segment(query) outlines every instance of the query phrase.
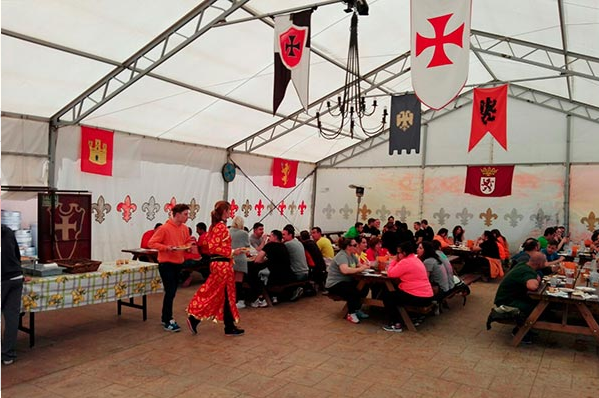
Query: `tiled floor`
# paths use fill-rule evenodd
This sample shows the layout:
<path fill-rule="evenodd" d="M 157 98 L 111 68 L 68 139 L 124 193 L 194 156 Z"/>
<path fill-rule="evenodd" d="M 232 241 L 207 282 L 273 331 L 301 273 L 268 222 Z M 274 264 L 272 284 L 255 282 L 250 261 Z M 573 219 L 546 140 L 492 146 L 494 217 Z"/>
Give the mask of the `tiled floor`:
<path fill-rule="evenodd" d="M 380 329 L 386 318 L 381 311 L 372 311 L 372 317 L 358 326 L 341 319 L 341 303 L 332 301 L 325 296 L 305 298 L 295 303 L 283 303 L 273 308 L 241 310 L 242 325 L 247 335 L 235 338 L 225 337 L 221 325 L 203 323 L 194 337 L 185 329 L 176 334 L 163 332 L 159 319 L 162 295 L 149 296 L 149 320 L 142 323 L 140 311 L 126 308 L 122 317 L 116 317 L 116 303 L 41 313 L 36 316 L 37 345 L 29 350 L 26 335 L 20 333 L 18 359 L 12 366 L 2 366 L 2 397 L 319 397 L 531 397 L 599 397 L 599 347 L 593 338 L 542 332 L 533 346 L 511 347 L 510 326 L 495 324 L 489 332 L 484 326 L 496 288 L 495 284 L 474 283 L 466 306 L 462 307 L 459 298 L 452 301 L 450 310 L 437 317 L 428 318 L 417 332 L 389 333 Z M 175 303 L 176 317 L 184 325 L 184 308 L 197 286 L 179 290 Z"/>

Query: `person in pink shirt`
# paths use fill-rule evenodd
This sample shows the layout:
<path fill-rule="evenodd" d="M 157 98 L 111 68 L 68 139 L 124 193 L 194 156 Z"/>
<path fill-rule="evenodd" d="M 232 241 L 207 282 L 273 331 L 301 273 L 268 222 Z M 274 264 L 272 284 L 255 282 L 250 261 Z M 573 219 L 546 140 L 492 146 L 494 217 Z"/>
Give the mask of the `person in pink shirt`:
<path fill-rule="evenodd" d="M 385 308 L 389 318 L 389 324 L 383 327 L 384 331 L 397 332 L 402 332 L 402 327 L 400 321 L 400 315 L 397 307 L 406 305 L 419 306 L 427 306 L 431 304 L 433 299 L 433 292 L 425 266 L 422 262 L 415 254 L 415 247 L 414 243 L 409 241 L 401 243 L 397 250 L 397 259 L 392 261 L 389 265 L 388 272 L 388 277 L 401 279 L 398 285 L 398 290 L 391 292 L 387 292 L 383 298 Z"/>

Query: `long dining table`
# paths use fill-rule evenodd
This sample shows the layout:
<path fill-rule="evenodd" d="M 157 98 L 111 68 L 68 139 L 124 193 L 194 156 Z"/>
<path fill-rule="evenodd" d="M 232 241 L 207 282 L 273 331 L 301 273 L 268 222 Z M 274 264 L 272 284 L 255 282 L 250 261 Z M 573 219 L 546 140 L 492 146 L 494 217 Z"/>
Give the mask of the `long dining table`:
<path fill-rule="evenodd" d="M 583 270 L 580 266 L 576 272 L 574 288 L 559 287 L 551 287 L 545 278 L 535 292 L 530 292 L 529 297 L 538 302 L 526 321 L 513 338 L 512 344 L 517 347 L 523 338 L 531 329 L 535 329 L 582 335 L 593 336 L 599 343 L 599 325 L 597 321 L 599 314 L 599 288 L 587 285 Z M 561 320 L 549 316 L 541 319 L 542 315 L 552 309 L 561 310 Z M 584 322 L 576 322 L 571 315 L 573 311 L 578 313 Z"/>

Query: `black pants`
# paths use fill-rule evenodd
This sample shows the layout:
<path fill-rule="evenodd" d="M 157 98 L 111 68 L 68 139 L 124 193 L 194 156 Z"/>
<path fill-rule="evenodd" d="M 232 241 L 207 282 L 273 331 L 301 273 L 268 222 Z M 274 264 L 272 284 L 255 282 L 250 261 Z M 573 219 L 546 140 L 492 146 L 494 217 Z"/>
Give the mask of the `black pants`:
<path fill-rule="evenodd" d="M 225 332 L 231 331 L 235 329 L 234 319 L 231 311 L 230 308 L 227 292 L 226 288 L 225 290 L 224 312 L 223 317 L 225 328 Z"/>
<path fill-rule="evenodd" d="M 23 278 L 14 280 L 5 280 L 1 282 L 1 310 L 4 317 L 4 333 L 2 337 L 2 360 L 14 360 L 16 357 L 16 348 L 20 313 L 21 299 L 23 287 Z"/>
<path fill-rule="evenodd" d="M 357 281 L 344 281 L 336 284 L 328 288 L 329 294 L 337 295 L 341 297 L 347 301 L 348 309 L 348 313 L 354 313 L 361 308 L 361 304 L 362 298 L 366 296 L 368 289 L 364 289 L 360 292 L 357 288 Z"/>
<path fill-rule="evenodd" d="M 161 319 L 163 323 L 168 324 L 173 317 L 173 304 L 177 289 L 179 275 L 181 268 L 181 264 L 170 263 L 166 262 L 167 263 L 159 263 L 159 271 L 162 281 L 164 289 L 164 294 Z"/>
<path fill-rule="evenodd" d="M 488 259 L 483 256 L 473 256 L 466 259 L 464 266 L 461 271 L 459 275 L 463 275 L 467 273 L 478 273 L 488 277 L 490 276 L 490 267 Z"/>
<path fill-rule="evenodd" d="M 414 296 L 399 289 L 392 292 L 386 291 L 383 296 L 383 300 L 386 311 L 387 312 L 390 324 L 399 323 L 401 318 L 399 311 L 397 307 L 409 305 L 414 306 L 427 306 L 432 303 L 433 297 L 426 298 Z"/>

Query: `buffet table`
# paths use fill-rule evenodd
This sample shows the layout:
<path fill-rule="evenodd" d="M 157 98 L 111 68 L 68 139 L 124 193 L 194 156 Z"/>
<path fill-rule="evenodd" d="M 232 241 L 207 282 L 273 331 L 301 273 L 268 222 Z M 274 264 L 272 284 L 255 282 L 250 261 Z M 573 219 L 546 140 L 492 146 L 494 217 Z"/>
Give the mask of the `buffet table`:
<path fill-rule="evenodd" d="M 117 314 L 120 315 L 122 306 L 141 309 L 143 321 L 147 320 L 147 303 L 146 294 L 162 292 L 163 288 L 157 264 L 131 261 L 127 264 L 118 265 L 114 262 L 102 263 L 97 271 L 77 274 L 66 274 L 44 277 L 34 277 L 23 285 L 21 308 L 22 314 L 19 329 L 30 335 L 30 348 L 35 344 L 35 313 L 45 311 L 85 306 L 86 305 L 104 303 L 117 301 Z M 29 328 L 22 324 L 22 319 L 25 312 L 29 312 Z M 137 305 L 134 301 L 134 297 L 142 297 L 142 303 Z"/>

